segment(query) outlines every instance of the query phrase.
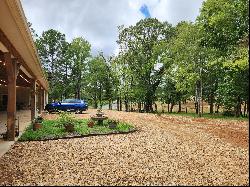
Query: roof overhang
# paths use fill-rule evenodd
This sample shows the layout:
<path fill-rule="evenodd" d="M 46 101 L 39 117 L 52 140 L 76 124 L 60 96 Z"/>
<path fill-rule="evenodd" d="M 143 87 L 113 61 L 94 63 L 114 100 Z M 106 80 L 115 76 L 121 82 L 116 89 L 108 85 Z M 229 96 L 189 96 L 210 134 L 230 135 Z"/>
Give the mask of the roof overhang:
<path fill-rule="evenodd" d="M 12 55 L 19 60 L 25 73 L 25 70 L 30 77 L 38 81 L 41 86 L 46 90 L 50 88 L 44 72 L 41 66 L 36 48 L 29 29 L 27 22 L 20 0 L 0 0 L 0 50 L 3 52 L 11 52 Z"/>

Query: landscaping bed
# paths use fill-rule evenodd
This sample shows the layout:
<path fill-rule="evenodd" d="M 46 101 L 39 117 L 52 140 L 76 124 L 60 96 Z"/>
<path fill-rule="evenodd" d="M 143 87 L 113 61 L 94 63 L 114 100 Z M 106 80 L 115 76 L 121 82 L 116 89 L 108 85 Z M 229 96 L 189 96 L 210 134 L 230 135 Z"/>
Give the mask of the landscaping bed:
<path fill-rule="evenodd" d="M 22 135 L 19 139 L 18 141 L 39 141 L 52 140 L 72 138 L 78 138 L 82 137 L 102 135 L 119 134 L 124 134 L 128 133 L 135 132 L 136 130 L 133 126 L 127 123 L 111 120 L 105 120 L 102 125 L 98 125 L 98 124 L 90 120 L 86 119 L 74 119 L 70 116 L 66 114 L 62 114 L 58 119 L 52 120 L 43 120 L 42 124 L 40 129 L 34 130 L 33 128 L 33 124 L 30 124 Z M 68 124 L 68 123 L 72 124 L 73 130 L 69 131 L 67 129 L 64 124 Z M 116 125 L 116 126 L 112 128 L 110 128 L 110 123 L 111 123 L 115 121 Z M 94 123 L 93 127 L 89 127 L 88 124 L 90 123 Z"/>

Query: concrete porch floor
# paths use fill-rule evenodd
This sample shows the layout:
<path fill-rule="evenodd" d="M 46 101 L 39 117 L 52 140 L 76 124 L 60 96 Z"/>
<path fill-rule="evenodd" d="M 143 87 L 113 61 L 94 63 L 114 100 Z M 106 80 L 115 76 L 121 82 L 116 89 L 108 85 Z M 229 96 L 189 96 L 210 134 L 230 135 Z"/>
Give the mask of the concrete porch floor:
<path fill-rule="evenodd" d="M 21 135 L 22 133 L 25 129 L 30 123 L 31 119 L 31 111 L 29 110 L 19 110 L 21 111 L 17 111 L 17 117 L 19 117 L 19 132 L 19 137 L 16 137 L 15 141 L 7 141 L 3 140 L 2 135 L 0 138 L 0 157 L 6 153 L 15 142 Z M 5 111 L 0 111 L 0 133 L 6 129 L 5 126 L 7 119 L 7 112 Z"/>

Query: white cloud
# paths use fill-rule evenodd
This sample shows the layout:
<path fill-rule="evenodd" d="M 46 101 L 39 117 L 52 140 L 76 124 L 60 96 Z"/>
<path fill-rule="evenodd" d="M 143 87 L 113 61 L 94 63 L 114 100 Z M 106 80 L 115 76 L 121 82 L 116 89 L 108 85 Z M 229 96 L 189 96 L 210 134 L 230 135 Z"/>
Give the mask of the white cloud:
<path fill-rule="evenodd" d="M 162 21 L 167 21 L 174 24 L 182 20 L 187 20 L 194 21 L 196 16 L 198 15 L 202 0 L 124 0 L 56 0 L 21 0 L 27 19 L 32 23 L 33 27 L 40 36 L 43 30 L 44 31 L 52 28 L 58 30 L 66 35 L 68 41 L 71 41 L 73 38 L 81 36 L 88 40 L 92 46 L 93 54 L 95 54 L 99 51 L 103 51 L 105 55 L 117 54 L 118 48 L 116 41 L 118 38 L 118 30 L 117 26 L 124 24 L 126 26 L 133 25 L 144 17 L 139 10 L 143 3 L 147 5 L 152 17 L 155 17 Z"/>
<path fill-rule="evenodd" d="M 157 6 L 152 7 L 151 12 L 152 17 L 156 17 L 157 18 L 161 21 L 167 21 L 172 24 L 175 25 L 179 22 L 184 20 L 187 21 L 192 21 L 194 22 L 199 13 L 199 10 L 202 4 L 203 0 L 160 0 Z"/>

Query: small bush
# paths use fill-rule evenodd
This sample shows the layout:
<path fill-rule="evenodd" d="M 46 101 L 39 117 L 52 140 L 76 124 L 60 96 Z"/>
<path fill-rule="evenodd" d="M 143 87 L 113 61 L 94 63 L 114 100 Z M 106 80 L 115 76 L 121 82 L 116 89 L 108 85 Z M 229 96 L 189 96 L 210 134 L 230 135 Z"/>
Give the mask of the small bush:
<path fill-rule="evenodd" d="M 117 126 L 117 128 L 116 129 L 120 132 L 129 132 L 129 131 L 134 129 L 133 126 L 123 122 L 120 122 Z"/>
<path fill-rule="evenodd" d="M 231 117 L 235 116 L 234 112 L 229 110 L 227 110 L 223 112 L 223 116 L 226 116 Z"/>

